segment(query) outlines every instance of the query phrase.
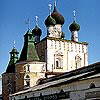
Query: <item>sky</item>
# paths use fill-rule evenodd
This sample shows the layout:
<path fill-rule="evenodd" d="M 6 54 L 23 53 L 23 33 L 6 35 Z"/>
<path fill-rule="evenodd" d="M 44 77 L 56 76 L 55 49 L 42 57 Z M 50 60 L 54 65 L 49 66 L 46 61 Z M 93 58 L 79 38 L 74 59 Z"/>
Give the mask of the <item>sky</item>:
<path fill-rule="evenodd" d="M 10 57 L 9 53 L 12 49 L 14 45 L 13 41 L 17 41 L 15 42 L 15 46 L 19 52 L 20 53 L 22 49 L 24 41 L 23 36 L 27 30 L 28 25 L 25 22 L 29 17 L 30 21 L 30 29 L 32 30 L 35 26 L 36 25 L 35 16 L 38 16 L 38 22 L 39 28 L 43 29 L 42 30 L 42 34 L 41 39 L 47 36 L 46 30 L 47 31 L 45 24 L 44 25 L 45 20 L 49 14 L 49 9 L 48 4 L 52 4 L 52 10 L 53 12 L 54 0 L 0 0 L 0 43 L 0 73 L 1 75 L 5 71 L 9 61 Z M 56 0 L 57 2 L 57 8 L 58 12 L 64 16 L 65 20 L 65 22 L 62 28 L 62 29 L 65 34 L 65 39 L 71 40 L 71 33 L 69 30 L 69 26 L 73 21 L 73 11 L 76 11 L 76 21 L 80 26 L 81 28 L 79 32 L 79 41 L 82 42 L 87 42 L 89 43 L 88 50 L 88 54 L 89 64 L 91 64 L 100 61 L 100 29 L 100 0 Z M 0 83 L 1 85 L 1 80 Z M 0 92 L 1 94 L 1 89 Z"/>

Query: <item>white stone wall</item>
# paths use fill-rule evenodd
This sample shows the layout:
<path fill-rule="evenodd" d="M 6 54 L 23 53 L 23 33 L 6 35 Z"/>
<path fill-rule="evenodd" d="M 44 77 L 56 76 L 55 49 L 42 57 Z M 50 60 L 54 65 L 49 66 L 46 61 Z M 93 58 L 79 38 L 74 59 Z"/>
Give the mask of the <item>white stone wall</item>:
<path fill-rule="evenodd" d="M 32 87 L 37 84 L 38 80 L 41 78 L 45 78 L 46 67 L 46 63 L 44 62 L 25 62 L 21 63 L 18 63 L 16 66 L 16 72 L 15 76 L 16 86 L 17 91 L 18 89 L 19 84 L 21 87 L 25 87 L 26 89 L 25 85 L 26 87 L 26 80 L 28 80 L 30 84 L 30 87 Z M 29 77 L 29 79 L 25 77 L 28 75 Z M 21 86 L 22 84 L 24 86 Z M 21 85 L 20 84 L 21 82 Z"/>
<path fill-rule="evenodd" d="M 100 77 L 95 78 L 97 77 L 94 78 L 86 79 L 70 83 L 70 84 L 65 83 L 65 84 L 57 86 L 59 85 L 57 85 L 53 87 L 53 86 L 46 88 L 44 88 L 40 90 L 34 90 L 36 88 L 32 87 L 35 88 L 33 90 L 35 91 L 30 92 L 32 91 L 19 95 L 21 94 L 15 96 L 15 98 L 22 99 L 20 98 L 25 98 L 25 96 L 29 97 L 33 97 L 33 95 L 37 97 L 38 95 L 39 97 L 41 92 L 43 96 L 44 95 L 48 95 L 56 93 L 59 93 L 62 88 L 64 91 L 65 92 L 70 92 L 70 98 L 68 99 L 73 100 L 85 100 L 86 95 L 85 97 L 85 95 L 87 92 L 100 91 Z M 89 89 L 89 87 L 91 83 L 94 83 L 96 87 L 97 88 Z M 14 99 L 14 96 L 13 97 Z"/>
<path fill-rule="evenodd" d="M 47 36 L 57 38 L 61 38 L 62 33 L 62 29 L 60 24 L 56 24 L 58 25 L 48 27 L 47 30 Z"/>
<path fill-rule="evenodd" d="M 47 67 L 48 71 L 53 72 L 51 71 L 56 72 L 65 72 L 77 69 L 81 67 L 89 65 L 88 64 L 88 54 L 87 45 L 80 43 L 70 41 L 53 39 L 52 40 L 48 39 L 47 40 Z M 59 69 L 56 69 L 55 55 L 59 55 L 57 56 L 61 55 L 62 56 L 61 60 L 62 59 L 61 67 L 63 68 Z M 80 57 L 80 65 L 77 65 L 76 67 L 76 62 L 75 57 L 78 56 Z"/>

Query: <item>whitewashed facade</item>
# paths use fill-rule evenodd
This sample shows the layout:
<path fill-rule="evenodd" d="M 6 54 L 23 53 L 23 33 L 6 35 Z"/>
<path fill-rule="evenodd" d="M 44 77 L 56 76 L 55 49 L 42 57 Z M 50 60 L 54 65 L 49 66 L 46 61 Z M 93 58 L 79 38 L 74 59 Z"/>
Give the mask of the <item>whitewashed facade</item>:
<path fill-rule="evenodd" d="M 99 100 L 100 98 L 100 72 L 98 70 L 100 67 L 100 62 L 98 63 L 94 63 L 96 64 L 92 65 L 82 68 L 78 70 L 72 71 L 69 73 L 65 73 L 61 75 L 59 75 L 55 77 L 52 77 L 48 80 L 47 78 L 47 82 L 44 83 L 40 85 L 36 86 L 33 87 L 27 90 L 23 91 L 10 95 L 10 100 L 14 100 L 14 97 L 17 100 L 22 99 L 20 100 L 24 100 L 27 95 L 27 100 L 41 100 L 40 96 L 43 97 L 43 100 L 58 100 L 57 98 L 61 98 L 59 100 L 90 100 L 94 99 Z M 71 75 L 72 72 L 73 75 Z M 59 78 L 57 79 L 56 79 L 57 77 Z M 55 80 L 53 80 L 54 78 L 55 78 Z M 69 75 L 70 73 L 70 76 L 67 75 Z M 51 82 L 50 80 L 51 78 Z M 29 98 L 31 99 L 28 99 Z"/>
<path fill-rule="evenodd" d="M 68 40 L 58 39 L 54 39 L 48 38 L 47 41 L 47 67 L 48 71 L 53 72 L 66 72 L 77 69 L 81 67 L 89 65 L 88 64 L 88 48 L 87 43 L 83 43 L 75 42 Z"/>

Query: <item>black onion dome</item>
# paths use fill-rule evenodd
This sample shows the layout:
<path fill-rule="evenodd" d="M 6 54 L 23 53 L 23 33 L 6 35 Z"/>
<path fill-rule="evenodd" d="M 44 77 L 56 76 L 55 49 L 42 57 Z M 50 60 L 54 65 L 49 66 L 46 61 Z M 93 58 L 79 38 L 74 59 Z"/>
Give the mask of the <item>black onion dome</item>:
<path fill-rule="evenodd" d="M 56 6 L 55 5 L 53 13 L 51 15 L 56 21 L 57 24 L 59 24 L 63 25 L 65 21 L 63 16 L 57 12 Z"/>
<path fill-rule="evenodd" d="M 76 30 L 79 31 L 80 29 L 80 25 L 79 25 L 74 21 L 69 27 L 69 28 L 71 32 Z"/>
<path fill-rule="evenodd" d="M 33 30 L 32 29 L 32 34 L 35 36 L 41 36 L 42 32 L 40 28 L 38 28 L 37 24 Z"/>
<path fill-rule="evenodd" d="M 45 21 L 45 24 L 48 28 L 48 26 L 53 25 L 53 26 L 56 25 L 56 21 L 55 20 L 50 14 Z"/>

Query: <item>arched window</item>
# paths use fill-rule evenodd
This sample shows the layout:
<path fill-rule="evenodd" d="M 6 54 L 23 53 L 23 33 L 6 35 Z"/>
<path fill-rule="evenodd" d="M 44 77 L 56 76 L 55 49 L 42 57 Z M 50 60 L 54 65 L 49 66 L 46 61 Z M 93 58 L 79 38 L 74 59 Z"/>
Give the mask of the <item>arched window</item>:
<path fill-rule="evenodd" d="M 24 66 L 24 72 L 26 72 L 26 66 Z"/>
<path fill-rule="evenodd" d="M 62 59 L 60 58 L 56 58 L 56 69 L 61 69 L 62 67 Z"/>
<path fill-rule="evenodd" d="M 30 72 L 30 65 L 27 65 L 27 72 Z"/>
<path fill-rule="evenodd" d="M 26 72 L 30 72 L 30 66 L 31 65 L 28 64 L 24 65 L 23 69 L 25 73 Z"/>
<path fill-rule="evenodd" d="M 81 57 L 78 55 L 76 55 L 75 59 L 76 69 L 81 67 Z"/>
<path fill-rule="evenodd" d="M 28 87 L 30 86 L 30 76 L 28 75 L 26 75 L 24 79 L 25 81 L 25 86 Z"/>
<path fill-rule="evenodd" d="M 94 83 L 91 83 L 89 87 L 91 89 L 96 87 Z"/>
<path fill-rule="evenodd" d="M 10 78 L 11 77 L 7 76 L 7 84 L 11 83 L 10 82 Z"/>
<path fill-rule="evenodd" d="M 54 69 L 62 69 L 63 67 L 63 54 L 60 52 L 56 52 L 54 56 Z"/>

